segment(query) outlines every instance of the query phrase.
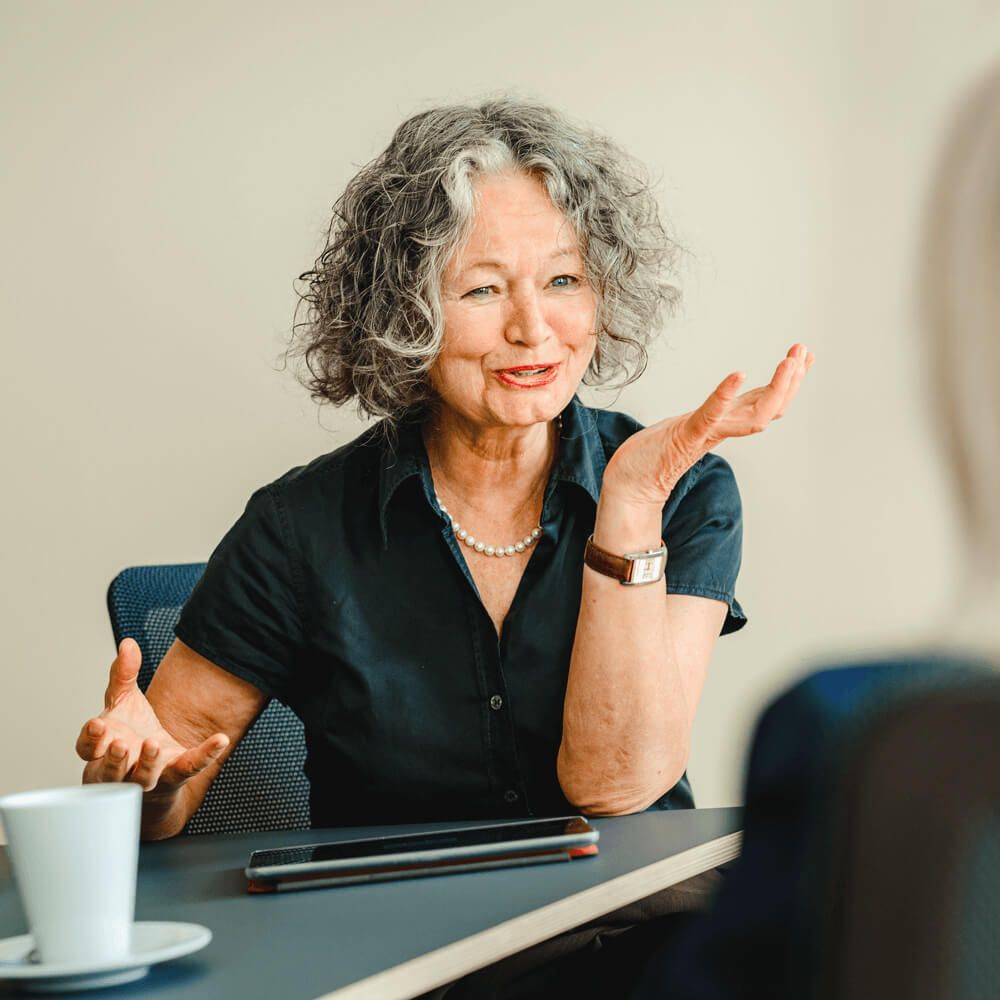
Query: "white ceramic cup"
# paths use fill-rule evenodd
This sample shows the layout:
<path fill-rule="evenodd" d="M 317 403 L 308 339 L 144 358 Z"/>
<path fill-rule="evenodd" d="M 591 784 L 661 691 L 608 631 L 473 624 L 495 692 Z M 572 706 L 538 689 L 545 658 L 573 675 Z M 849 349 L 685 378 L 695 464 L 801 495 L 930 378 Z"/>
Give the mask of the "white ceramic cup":
<path fill-rule="evenodd" d="M 14 879 L 40 959 L 46 963 L 71 963 L 107 961 L 126 957 L 130 952 L 135 899 L 142 789 L 136 783 L 95 783 L 74 787 L 46 789 L 17 793 L 0 798 L 0 812 L 8 840 L 7 849 Z"/>

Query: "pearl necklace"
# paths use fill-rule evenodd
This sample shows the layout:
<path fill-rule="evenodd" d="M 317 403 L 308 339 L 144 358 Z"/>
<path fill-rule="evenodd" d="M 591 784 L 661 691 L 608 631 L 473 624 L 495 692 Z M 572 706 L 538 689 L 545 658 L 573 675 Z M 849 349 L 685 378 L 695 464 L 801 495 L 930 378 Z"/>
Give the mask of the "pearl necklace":
<path fill-rule="evenodd" d="M 454 519 L 435 492 L 435 497 L 443 514 L 450 519 L 452 529 L 456 536 L 475 552 L 489 556 L 500 557 L 511 556 L 522 553 L 531 547 L 543 533 L 544 529 L 539 525 L 533 528 L 529 534 L 510 545 L 493 546 L 478 540 L 472 535 Z M 562 437 L 563 425 L 561 413 L 556 419 L 557 440 Z"/>
<path fill-rule="evenodd" d="M 504 546 L 494 546 L 477 539 L 472 535 L 453 518 L 447 509 L 438 498 L 438 503 L 442 513 L 450 519 L 452 529 L 456 536 L 474 551 L 488 556 L 503 557 L 522 553 L 536 542 L 543 532 L 543 528 L 539 525 L 534 528 L 523 538 L 510 545 Z"/>

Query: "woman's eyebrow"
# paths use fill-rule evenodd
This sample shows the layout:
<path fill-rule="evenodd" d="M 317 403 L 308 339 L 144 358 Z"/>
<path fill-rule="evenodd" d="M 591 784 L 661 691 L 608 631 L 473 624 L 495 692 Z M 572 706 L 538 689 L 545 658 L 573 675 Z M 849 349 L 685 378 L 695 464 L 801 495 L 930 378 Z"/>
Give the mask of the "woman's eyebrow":
<path fill-rule="evenodd" d="M 500 270 L 505 270 L 506 266 L 504 262 L 486 258 L 466 262 L 459 273 L 463 274 L 470 270 L 480 267 L 491 267 Z M 555 251 L 546 258 L 546 262 L 568 257 L 579 258 L 580 255 L 578 250 L 569 248 L 563 248 Z"/>

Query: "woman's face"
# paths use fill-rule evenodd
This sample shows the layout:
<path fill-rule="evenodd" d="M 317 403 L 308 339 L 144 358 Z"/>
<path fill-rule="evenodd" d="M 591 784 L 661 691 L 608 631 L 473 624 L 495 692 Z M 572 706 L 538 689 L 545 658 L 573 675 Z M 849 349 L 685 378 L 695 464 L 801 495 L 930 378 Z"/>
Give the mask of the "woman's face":
<path fill-rule="evenodd" d="M 485 428 L 522 427 L 552 419 L 566 406 L 578 386 L 595 350 L 595 295 L 586 280 L 584 262 L 572 227 L 552 203 L 541 181 L 520 173 L 478 179 L 475 184 L 479 200 L 470 240 L 460 255 L 450 261 L 443 279 L 441 293 L 445 329 L 442 349 L 429 375 L 443 404 L 461 417 Z"/>

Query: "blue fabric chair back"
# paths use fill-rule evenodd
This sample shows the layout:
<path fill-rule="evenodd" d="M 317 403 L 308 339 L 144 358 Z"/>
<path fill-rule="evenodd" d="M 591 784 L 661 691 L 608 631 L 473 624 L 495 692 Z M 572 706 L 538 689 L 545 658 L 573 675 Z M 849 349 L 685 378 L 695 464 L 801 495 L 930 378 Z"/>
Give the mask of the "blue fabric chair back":
<path fill-rule="evenodd" d="M 202 803 L 183 830 L 188 834 L 245 832 L 265 830 L 302 829 L 310 827 L 309 784 L 303 770 L 306 753 L 303 725 L 290 709 L 274 699 L 264 709 L 227 760 Z M 173 630 L 183 606 L 204 569 L 204 563 L 134 567 L 120 572 L 109 585 L 107 603 L 116 645 L 126 636 L 137 640 L 142 652 L 142 665 L 138 681 L 144 691 L 174 638 Z"/>

